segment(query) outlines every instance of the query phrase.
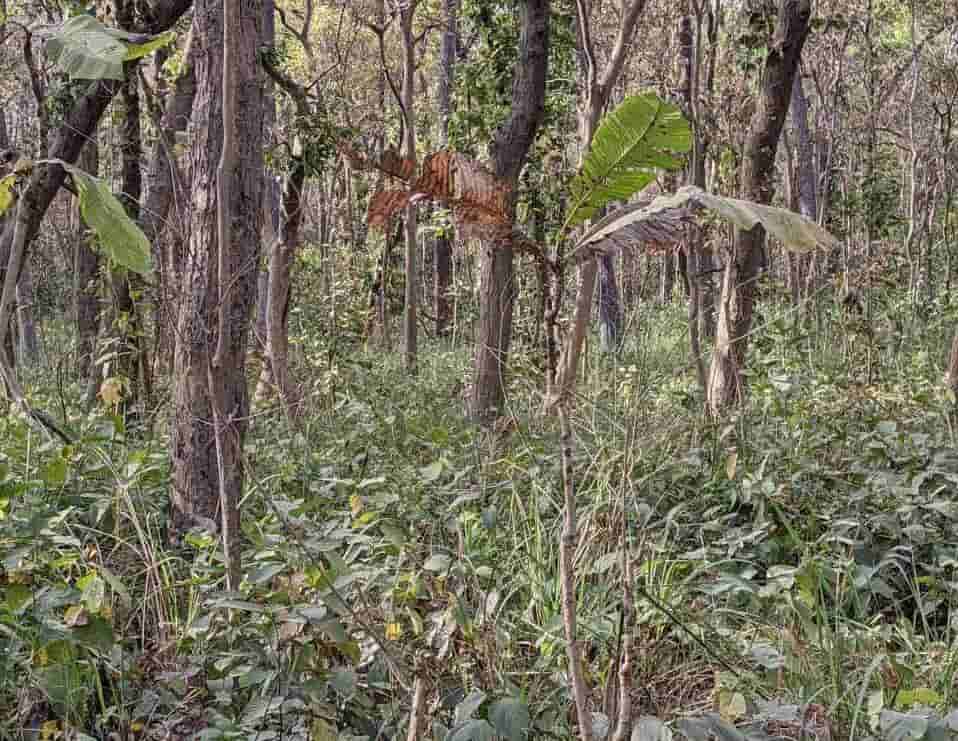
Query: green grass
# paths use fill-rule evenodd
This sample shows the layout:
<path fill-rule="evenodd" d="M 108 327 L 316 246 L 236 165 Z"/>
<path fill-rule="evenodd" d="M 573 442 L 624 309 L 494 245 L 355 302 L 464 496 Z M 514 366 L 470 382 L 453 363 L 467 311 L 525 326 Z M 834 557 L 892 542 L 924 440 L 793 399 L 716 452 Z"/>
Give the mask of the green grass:
<path fill-rule="evenodd" d="M 0 717 L 0 738 L 13 737 L 25 722 L 61 721 L 97 739 L 114 730 L 159 738 L 169 729 L 188 735 L 204 727 L 207 738 L 323 738 L 323 727 L 370 738 L 404 734 L 414 666 L 430 677 L 435 739 L 469 708 L 477 722 L 528 708 L 535 738 L 571 738 L 557 562 L 561 511 L 558 446 L 552 421 L 539 416 L 541 377 L 527 347 L 514 347 L 509 409 L 517 424 L 497 439 L 480 433 L 461 414 L 472 352 L 427 342 L 417 378 L 404 377 L 397 358 L 327 338 L 343 334 L 301 331 L 296 369 L 310 394 L 310 414 L 294 429 L 266 407 L 254 415 L 247 447 L 249 479 L 243 506 L 243 595 L 226 598 L 216 540 L 199 531 L 175 542 L 167 531 L 170 485 L 161 417 L 153 440 L 129 435 L 105 411 L 81 412 L 79 384 L 57 384 L 52 367 L 29 378 L 35 399 L 51 410 L 66 409 L 80 440 L 68 448 L 49 443 L 13 416 L 0 417 L 0 707 L 22 709 Z M 824 305 L 818 325 L 799 328 L 785 306 L 766 307 L 751 352 L 751 393 L 747 406 L 718 426 L 704 419 L 686 347 L 684 308 L 678 303 L 633 316 L 628 344 L 614 360 L 590 350 L 574 416 L 580 523 L 578 610 L 596 711 L 602 712 L 618 644 L 622 547 L 635 559 L 637 621 L 634 693 L 637 712 L 669 721 L 715 708 L 739 723 L 815 703 L 832 726 L 833 739 L 878 734 L 880 725 L 927 706 L 942 716 L 955 707 L 955 567 L 958 562 L 958 472 L 952 401 L 940 391 L 941 365 L 954 317 L 947 305 L 929 322 L 907 322 L 892 339 L 868 338 Z M 326 326 L 301 314 L 294 327 Z"/>

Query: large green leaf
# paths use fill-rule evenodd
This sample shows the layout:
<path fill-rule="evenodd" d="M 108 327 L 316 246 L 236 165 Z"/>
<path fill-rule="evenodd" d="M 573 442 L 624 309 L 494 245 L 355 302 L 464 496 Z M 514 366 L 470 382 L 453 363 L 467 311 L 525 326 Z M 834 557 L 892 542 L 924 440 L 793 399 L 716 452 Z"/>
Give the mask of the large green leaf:
<path fill-rule="evenodd" d="M 101 79 L 124 80 L 123 63 L 140 58 L 169 43 L 174 37 L 171 31 L 154 37 L 131 33 L 106 27 L 94 17 L 84 13 L 69 18 L 45 31 L 47 56 L 58 65 L 62 71 L 74 79 L 96 80 Z"/>
<path fill-rule="evenodd" d="M 148 275 L 151 271 L 151 254 L 150 243 L 136 222 L 131 219 L 105 182 L 63 161 L 54 160 L 68 171 L 72 178 L 78 194 L 81 214 L 85 222 L 96 234 L 101 249 L 116 263 L 140 275 Z"/>
<path fill-rule="evenodd" d="M 692 137 L 688 122 L 678 108 L 651 94 L 630 96 L 603 119 L 594 136 L 590 149 L 570 187 L 571 198 L 566 226 L 573 226 L 590 218 L 611 201 L 624 201 L 647 186 L 655 178 L 657 170 L 675 170 L 683 167 L 685 153 L 691 148 Z"/>
<path fill-rule="evenodd" d="M 818 249 L 832 249 L 840 246 L 840 242 L 821 226 L 799 214 L 788 210 L 708 193 L 694 186 L 686 186 L 674 194 L 660 196 L 652 200 L 630 205 L 611 213 L 592 227 L 578 242 L 573 252 L 575 259 L 582 260 L 596 254 L 610 254 L 624 248 L 645 244 L 662 245 L 679 243 L 684 237 L 684 226 L 690 219 L 694 210 L 706 210 L 742 229 L 750 229 L 760 224 L 787 249 L 794 252 L 808 252 Z"/>

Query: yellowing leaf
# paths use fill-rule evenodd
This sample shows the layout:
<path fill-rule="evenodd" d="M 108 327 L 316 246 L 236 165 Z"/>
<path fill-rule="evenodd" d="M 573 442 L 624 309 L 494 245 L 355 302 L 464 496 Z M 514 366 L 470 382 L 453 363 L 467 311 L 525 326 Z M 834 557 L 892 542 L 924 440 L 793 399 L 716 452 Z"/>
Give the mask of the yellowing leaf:
<path fill-rule="evenodd" d="M 69 627 L 77 627 L 89 624 L 89 614 L 82 605 L 74 605 L 66 610 L 64 617 L 64 623 Z"/>
<path fill-rule="evenodd" d="M 110 377 L 103 381 L 100 388 L 99 394 L 103 402 L 108 405 L 113 406 L 118 405 L 122 398 L 122 381 L 115 377 Z"/>
<path fill-rule="evenodd" d="M 60 728 L 59 721 L 55 720 L 44 721 L 41 727 L 41 731 L 40 738 L 45 741 L 49 739 L 54 739 L 58 737 L 60 733 Z"/>
<path fill-rule="evenodd" d="M 723 690 L 719 694 L 719 711 L 722 717 L 733 722 L 741 718 L 745 715 L 747 710 L 746 701 L 742 693 Z"/>
<path fill-rule="evenodd" d="M 364 508 L 364 501 L 362 496 L 354 493 L 350 498 L 350 505 L 351 511 L 354 517 L 358 517 L 362 512 Z"/>
<path fill-rule="evenodd" d="M 737 450 L 733 450 L 728 457 L 726 463 L 726 475 L 729 480 L 734 480 L 737 466 Z"/>
<path fill-rule="evenodd" d="M 0 215 L 7 211 L 14 202 L 15 199 L 13 189 L 17 176 L 16 174 L 12 174 L 0 179 Z"/>
<path fill-rule="evenodd" d="M 389 640 L 398 640 L 402 634 L 402 627 L 400 623 L 396 622 L 387 623 L 386 630 L 386 638 Z"/>

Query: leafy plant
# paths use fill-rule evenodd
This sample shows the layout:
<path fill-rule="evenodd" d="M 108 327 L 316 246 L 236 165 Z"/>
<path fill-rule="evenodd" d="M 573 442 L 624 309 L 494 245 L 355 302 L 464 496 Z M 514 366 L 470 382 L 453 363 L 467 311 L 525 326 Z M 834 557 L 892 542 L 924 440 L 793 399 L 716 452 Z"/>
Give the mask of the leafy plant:
<path fill-rule="evenodd" d="M 124 63 L 139 59 L 172 42 L 176 35 L 172 31 L 155 36 L 136 34 L 107 27 L 92 15 L 83 13 L 66 18 L 63 22 L 45 30 L 47 55 L 64 73 L 75 79 L 99 80 L 103 79 L 124 80 Z"/>

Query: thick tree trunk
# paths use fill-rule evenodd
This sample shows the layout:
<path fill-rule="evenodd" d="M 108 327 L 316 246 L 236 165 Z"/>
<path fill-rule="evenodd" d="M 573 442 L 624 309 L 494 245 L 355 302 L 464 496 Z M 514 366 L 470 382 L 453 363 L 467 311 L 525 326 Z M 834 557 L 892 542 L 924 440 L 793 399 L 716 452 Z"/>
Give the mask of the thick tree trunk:
<path fill-rule="evenodd" d="M 214 347 L 220 339 L 216 331 L 220 290 L 224 292 L 227 336 L 222 336 L 222 356 L 217 360 L 220 388 L 217 394 L 224 442 L 220 463 L 226 487 L 234 495 L 242 490 L 245 469 L 241 457 L 250 403 L 246 380 L 246 351 L 258 272 L 263 161 L 263 92 L 257 74 L 263 0 L 238 0 L 240 17 L 235 74 L 238 92 L 236 125 L 237 161 L 230 188 L 231 239 L 225 256 L 230 278 L 229 286 L 219 286 L 216 175 L 223 145 L 223 12 L 220 0 L 197 0 L 194 17 L 197 50 L 196 99 L 190 124 L 192 193 L 189 248 L 185 256 L 174 362 L 174 404 L 171 441 L 173 478 L 173 526 L 178 530 L 198 522 L 216 529 L 220 490 L 208 374 Z"/>
<path fill-rule="evenodd" d="M 497 177 L 515 185 L 545 113 L 545 94 L 548 60 L 551 0 L 525 0 L 522 10 L 521 32 L 519 44 L 520 54 L 513 85 L 511 114 L 498 131 L 493 148 L 493 168 Z M 488 422 L 502 411 L 507 360 L 512 330 L 513 292 L 513 250 L 511 245 L 485 243 L 481 253 L 480 313 L 475 365 L 475 381 L 473 387 L 472 412 L 481 421 Z"/>
<path fill-rule="evenodd" d="M 449 128 L 451 113 L 451 100 L 455 77 L 455 68 L 458 51 L 459 33 L 458 21 L 460 0 L 443 0 L 443 33 L 440 56 L 440 67 L 437 85 L 437 105 L 439 112 L 439 139 L 440 149 L 449 145 Z M 436 332 L 439 337 L 448 335 L 451 318 L 451 305 L 448 294 L 451 282 L 453 236 L 446 230 L 436 238 L 434 249 L 434 309 L 436 316 Z"/>
<path fill-rule="evenodd" d="M 781 0 L 774 36 L 766 56 L 760 91 L 746 141 L 741 179 L 744 198 L 763 204 L 771 203 L 774 187 L 773 180 L 775 157 L 803 47 L 809 30 L 810 0 Z M 745 380 L 742 375 L 756 294 L 756 283 L 765 262 L 764 246 L 765 234 L 761 225 L 747 231 L 736 229 L 732 253 L 726 257 L 715 347 L 709 374 L 709 409 L 715 417 L 743 397 Z"/>

